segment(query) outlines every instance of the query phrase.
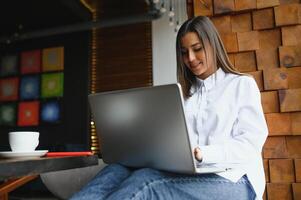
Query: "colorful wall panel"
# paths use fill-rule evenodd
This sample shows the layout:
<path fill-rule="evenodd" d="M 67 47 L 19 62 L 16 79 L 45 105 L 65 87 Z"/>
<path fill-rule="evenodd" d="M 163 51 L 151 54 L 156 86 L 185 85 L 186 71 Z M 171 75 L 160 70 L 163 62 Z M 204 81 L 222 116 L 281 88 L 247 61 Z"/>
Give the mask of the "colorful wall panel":
<path fill-rule="evenodd" d="M 39 101 L 34 101 L 32 102 L 23 102 L 19 103 L 18 112 L 18 125 L 21 126 L 35 126 L 39 125 Z"/>
<path fill-rule="evenodd" d="M 16 104 L 14 103 L 10 103 L 6 104 L 1 104 L 0 107 L 0 126 L 15 126 L 16 122 Z"/>
<path fill-rule="evenodd" d="M 21 55 L 21 69 L 20 69 L 22 74 L 39 73 L 41 70 L 41 50 L 32 50 L 34 51 L 30 51 L 22 52 Z"/>
<path fill-rule="evenodd" d="M 58 47 L 56 48 L 51 48 L 43 49 L 43 60 L 42 69 L 44 72 L 55 71 L 59 71 L 64 69 L 64 48 L 62 47 Z"/>
<path fill-rule="evenodd" d="M 55 100 L 49 100 L 51 101 L 46 101 L 42 102 L 41 109 L 41 122 L 43 123 L 47 123 L 52 124 L 59 123 L 61 120 L 62 113 L 61 112 L 61 105 L 59 101 Z"/>
<path fill-rule="evenodd" d="M 42 95 L 41 93 L 42 98 L 59 97 L 63 96 L 63 91 L 64 77 L 63 73 L 48 73 L 42 75 Z"/>
<path fill-rule="evenodd" d="M 1 58 L 0 67 L 0 76 L 5 76 L 16 75 L 18 72 L 18 59 L 17 55 L 6 55 L 8 56 L 4 56 Z"/>
<path fill-rule="evenodd" d="M 59 124 L 62 120 L 61 107 L 61 103 L 64 93 L 64 47 L 53 47 L 49 48 L 30 50 L 7 55 L 0 57 L 0 126 L 35 126 L 51 124 Z"/>
<path fill-rule="evenodd" d="M 20 91 L 20 99 L 23 100 L 38 99 L 40 95 L 40 76 L 38 75 L 34 75 L 36 76 L 26 76 L 21 78 Z"/>
<path fill-rule="evenodd" d="M 18 90 L 19 78 L 17 77 L 12 77 L 14 78 L 10 78 L 0 79 L 0 101 L 14 101 L 18 100 Z"/>

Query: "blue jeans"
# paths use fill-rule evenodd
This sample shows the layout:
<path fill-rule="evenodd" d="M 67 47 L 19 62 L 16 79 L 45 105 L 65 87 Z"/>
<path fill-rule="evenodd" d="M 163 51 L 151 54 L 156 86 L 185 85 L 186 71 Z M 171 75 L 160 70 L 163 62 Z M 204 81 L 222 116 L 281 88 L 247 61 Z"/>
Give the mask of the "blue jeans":
<path fill-rule="evenodd" d="M 106 167 L 96 175 L 94 179 L 90 182 L 79 192 L 74 195 L 70 200 L 100 200 L 104 199 L 113 200 L 140 200 L 144 199 L 151 200 L 211 200 L 209 199 L 218 200 L 251 200 L 255 199 L 255 194 L 246 176 L 242 177 L 236 184 L 226 179 L 215 174 L 185 175 L 168 173 L 148 168 L 144 168 L 136 170 L 130 169 L 117 164 L 111 164 Z"/>

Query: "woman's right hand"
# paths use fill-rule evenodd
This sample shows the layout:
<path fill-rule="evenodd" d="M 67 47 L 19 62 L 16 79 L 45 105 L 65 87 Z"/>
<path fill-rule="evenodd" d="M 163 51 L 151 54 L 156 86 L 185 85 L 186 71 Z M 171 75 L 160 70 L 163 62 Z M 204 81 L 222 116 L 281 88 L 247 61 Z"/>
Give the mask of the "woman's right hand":
<path fill-rule="evenodd" d="M 196 160 L 199 160 L 197 161 L 201 162 L 203 158 L 201 151 L 199 147 L 197 147 L 194 149 L 194 153 Z"/>

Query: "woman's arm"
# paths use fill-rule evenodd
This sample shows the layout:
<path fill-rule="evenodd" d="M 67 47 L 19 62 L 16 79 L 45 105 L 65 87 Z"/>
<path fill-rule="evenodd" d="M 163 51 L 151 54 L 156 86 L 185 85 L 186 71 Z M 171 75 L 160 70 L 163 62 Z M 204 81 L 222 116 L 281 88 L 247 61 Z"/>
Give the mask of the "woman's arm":
<path fill-rule="evenodd" d="M 238 116 L 233 128 L 231 137 L 222 143 L 203 146 L 200 146 L 200 151 L 195 150 L 195 155 L 198 160 L 202 160 L 203 163 L 243 163 L 248 162 L 254 157 L 258 157 L 258 155 L 261 155 L 262 148 L 267 137 L 268 131 L 261 104 L 260 92 L 254 79 L 248 77 L 244 77 L 242 81 L 243 87 L 240 88 L 240 94 L 238 103 L 239 109 Z"/>

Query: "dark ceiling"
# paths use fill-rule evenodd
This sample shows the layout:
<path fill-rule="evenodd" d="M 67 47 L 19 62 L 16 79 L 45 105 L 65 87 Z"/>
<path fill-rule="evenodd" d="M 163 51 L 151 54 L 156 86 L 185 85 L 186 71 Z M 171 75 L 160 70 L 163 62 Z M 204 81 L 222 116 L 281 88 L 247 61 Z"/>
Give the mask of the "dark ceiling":
<path fill-rule="evenodd" d="M 89 10 L 84 6 L 83 6 L 79 0 L 8 0 L 4 1 L 1 1 L 0 12 L 0 24 L 1 26 L 0 37 L 5 37 L 10 36 L 15 33 L 20 34 L 23 32 L 33 31 L 71 24 L 88 21 L 91 19 L 91 14 Z"/>
<path fill-rule="evenodd" d="M 91 19 L 91 14 L 89 10 L 84 6 L 83 6 L 79 0 L 13 0 L 6 1 L 1 1 L 0 8 L 0 23 L 1 27 L 0 38 L 6 38 L 19 35 L 25 32 L 33 31 L 51 28 L 64 25 L 88 21 Z"/>
<path fill-rule="evenodd" d="M 146 0 L 85 0 L 86 3 L 96 11 L 97 18 L 96 21 L 92 21 L 92 12 L 79 0 L 8 0 L 0 2 L 0 23 L 1 27 L 0 36 L 0 44 L 9 44 L 14 41 L 67 33 L 78 31 L 90 30 L 93 28 L 108 27 L 148 21 L 159 18 L 161 15 L 160 11 L 152 3 L 148 4 Z"/>

